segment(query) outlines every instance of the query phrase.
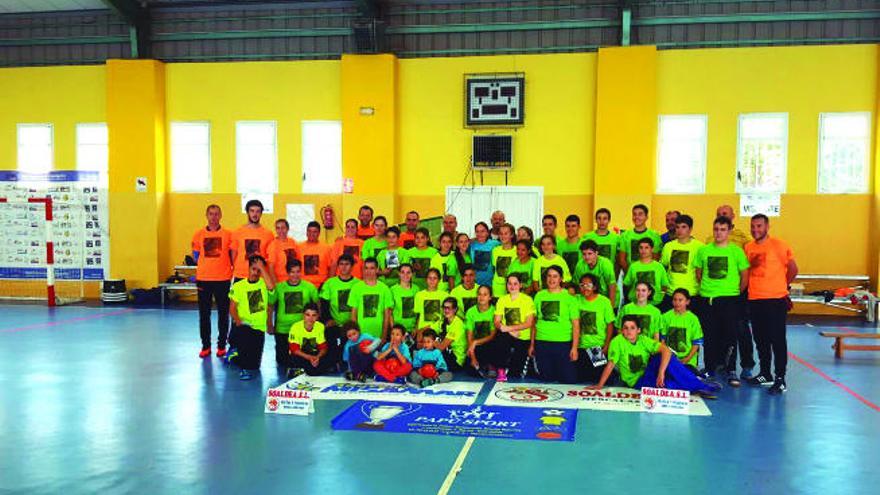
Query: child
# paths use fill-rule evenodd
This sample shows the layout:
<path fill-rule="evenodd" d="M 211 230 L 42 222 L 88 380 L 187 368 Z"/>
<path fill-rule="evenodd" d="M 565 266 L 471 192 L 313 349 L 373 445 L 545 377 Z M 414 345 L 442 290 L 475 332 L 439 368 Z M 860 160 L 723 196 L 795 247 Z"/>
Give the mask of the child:
<path fill-rule="evenodd" d="M 535 249 L 532 245 L 532 241 L 525 239 L 519 239 L 516 244 L 516 258 L 512 261 L 508 270 L 508 274 L 516 274 L 520 279 L 521 286 L 524 287 L 527 293 L 531 292 L 532 288 L 532 275 L 535 258 L 532 251 Z"/>
<path fill-rule="evenodd" d="M 288 374 L 289 379 L 305 373 L 311 376 L 317 376 L 326 373 L 331 364 L 329 359 L 324 359 L 328 352 L 328 345 L 325 338 L 325 328 L 323 324 L 317 321 L 319 316 L 319 310 L 317 304 L 309 303 L 304 308 L 303 320 L 294 324 L 290 329 L 289 338 L 289 346 L 292 368 Z"/>
<path fill-rule="evenodd" d="M 413 369 L 409 375 L 409 381 L 422 387 L 430 386 L 436 383 L 445 383 L 451 381 L 453 376 L 448 369 L 443 353 L 434 346 L 438 335 L 432 330 L 429 329 L 422 333 L 422 348 L 416 351 L 413 357 Z M 424 366 L 426 365 L 432 365 L 433 369 Z"/>
<path fill-rule="evenodd" d="M 649 299 L 652 293 L 652 289 L 646 282 L 638 282 L 635 286 L 635 301 L 625 304 L 618 315 L 618 329 L 622 324 L 622 317 L 630 315 L 635 315 L 639 320 L 639 326 L 644 334 L 648 337 L 653 339 L 659 341 L 660 323 L 661 315 L 658 309 L 649 303 Z"/>
<path fill-rule="evenodd" d="M 515 228 L 512 224 L 504 223 L 499 229 L 499 237 L 501 244 L 493 248 L 491 254 L 491 258 L 494 274 L 492 281 L 492 286 L 493 294 L 497 297 L 506 294 L 506 279 L 512 261 L 517 258 L 517 249 L 514 243 Z"/>
<path fill-rule="evenodd" d="M 578 358 L 578 347 L 580 334 L 579 325 L 579 314 L 576 301 L 562 286 L 563 271 L 561 267 L 552 266 L 547 269 L 544 281 L 547 288 L 540 291 L 533 297 L 536 316 L 535 326 L 530 337 L 529 355 L 534 357 L 542 380 L 552 382 L 575 383 L 577 376 L 575 363 Z"/>
<path fill-rule="evenodd" d="M 422 289 L 426 288 L 426 279 L 432 258 L 438 253 L 436 249 L 428 244 L 429 240 L 429 231 L 425 228 L 418 228 L 415 234 L 415 247 L 408 249 L 408 254 L 410 263 L 413 267 L 414 275 L 413 284 Z"/>
<path fill-rule="evenodd" d="M 373 223 L 374 236 L 365 240 L 362 249 L 362 260 L 366 260 L 368 258 L 377 258 L 379 252 L 382 250 L 387 248 L 388 244 L 386 237 L 387 219 L 383 216 L 374 217 Z"/>
<path fill-rule="evenodd" d="M 292 325 L 302 320 L 305 304 L 318 302 L 318 293 L 316 287 L 310 282 L 301 278 L 301 262 L 297 259 L 292 259 L 288 265 L 287 280 L 278 283 L 270 297 L 270 304 L 274 306 L 276 319 L 275 328 L 275 340 L 276 362 L 283 367 L 289 367 L 289 350 L 288 342 L 290 329 Z"/>
<path fill-rule="evenodd" d="M 377 254 L 377 259 L 379 270 L 380 280 L 390 288 L 398 284 L 399 278 L 399 270 L 402 265 L 409 262 L 408 250 L 398 246 L 400 232 L 397 227 L 390 227 L 385 234 L 386 238 L 387 246 Z"/>
<path fill-rule="evenodd" d="M 538 257 L 533 264 L 533 270 L 532 279 L 533 283 L 532 292 L 536 293 L 542 289 L 546 288 L 544 279 L 547 269 L 551 266 L 557 266 L 561 268 L 563 272 L 563 282 L 567 283 L 571 281 L 571 275 L 566 262 L 563 258 L 556 253 L 556 238 L 548 235 L 543 235 L 540 241 L 540 248 L 542 252 L 542 256 Z"/>
<path fill-rule="evenodd" d="M 423 330 L 431 328 L 438 331 L 443 318 L 442 302 L 450 295 L 446 292 L 438 289 L 440 278 L 440 272 L 434 268 L 430 268 L 425 279 L 426 285 L 426 289 L 420 291 L 416 294 L 415 301 L 415 312 L 418 316 L 415 332 L 416 342 L 420 342 L 420 335 Z"/>
<path fill-rule="evenodd" d="M 673 309 L 663 314 L 661 318 L 661 340 L 674 352 L 678 359 L 696 374 L 698 373 L 697 369 L 699 352 L 703 342 L 703 333 L 699 320 L 688 308 L 690 301 L 690 294 L 685 288 L 678 288 L 673 292 L 672 301 Z"/>
<path fill-rule="evenodd" d="M 604 387 L 615 368 L 618 370 L 621 381 L 628 387 L 638 389 L 645 387 L 667 388 L 687 391 L 708 398 L 713 398 L 719 387 L 713 384 L 704 383 L 672 356 L 672 351 L 664 344 L 645 337 L 638 327 L 638 318 L 632 315 L 623 318 L 622 333 L 613 338 L 609 347 L 608 362 L 598 383 L 587 388 L 598 390 Z"/>
<path fill-rule="evenodd" d="M 229 359 L 240 366 L 240 380 L 249 380 L 253 378 L 253 372 L 258 371 L 260 366 L 266 333 L 275 334 L 271 324 L 272 318 L 272 308 L 269 301 L 275 285 L 264 258 L 258 255 L 253 255 L 248 260 L 248 276 L 232 285 L 229 295 L 230 301 L 230 313 L 234 325 L 230 342 L 236 349 L 231 349 Z"/>
<path fill-rule="evenodd" d="M 623 281 L 624 286 L 630 288 L 626 298 L 631 301 L 635 299 L 634 291 L 635 291 L 634 285 L 638 282 L 646 282 L 652 289 L 652 297 L 650 302 L 656 306 L 663 302 L 663 296 L 669 285 L 668 277 L 666 270 L 662 264 L 654 260 L 653 250 L 655 246 L 651 238 L 643 238 L 638 241 L 639 260 L 630 264 Z"/>
<path fill-rule="evenodd" d="M 347 339 L 343 351 L 343 359 L 348 365 L 349 369 L 344 375 L 347 380 L 365 382 L 368 377 L 372 375 L 373 364 L 375 360 L 372 354 L 382 341 L 369 334 L 361 332 L 356 321 L 345 322 L 342 327 Z"/>
<path fill-rule="evenodd" d="M 415 302 L 419 289 L 412 285 L 413 272 L 411 264 L 405 263 L 399 267 L 399 283 L 390 288 L 393 300 L 392 319 L 391 323 L 400 325 L 407 330 L 407 337 L 411 337 L 409 332 L 415 331 L 418 315 L 415 310 Z"/>
<path fill-rule="evenodd" d="M 498 369 L 504 365 L 504 350 L 500 339 L 495 339 L 498 331 L 494 326 L 494 316 L 495 308 L 491 305 L 492 295 L 491 288 L 487 286 L 479 286 L 477 293 L 477 304 L 466 311 L 465 322 L 465 329 L 467 333 L 468 347 L 467 354 L 470 359 L 471 368 L 478 376 L 483 376 L 483 365 L 485 365 L 486 377 L 491 378 L 497 378 Z"/>
<path fill-rule="evenodd" d="M 457 300 L 453 297 L 448 297 L 443 300 L 442 305 L 443 319 L 440 325 L 439 342 L 436 347 L 442 351 L 451 371 L 455 371 L 460 370 L 463 366 L 465 361 L 467 349 L 467 338 L 463 321 L 457 316 L 458 310 Z"/>
<path fill-rule="evenodd" d="M 408 347 L 403 341 L 406 332 L 402 325 L 396 324 L 392 327 L 390 334 L 390 341 L 384 344 L 384 345 L 376 356 L 376 360 L 372 366 L 377 375 L 375 381 L 383 381 L 404 384 L 406 378 L 412 370 L 411 357 L 410 351 Z"/>
<path fill-rule="evenodd" d="M 495 338 L 501 339 L 501 344 L 505 350 L 505 363 L 509 362 L 510 377 L 515 378 L 521 377 L 525 374 L 534 375 L 533 365 L 526 371 L 526 366 L 529 357 L 528 352 L 530 345 L 532 328 L 534 324 L 535 316 L 534 302 L 531 297 L 521 292 L 521 285 L 516 275 L 507 275 L 507 294 L 498 298 L 495 311 L 494 325 L 501 334 Z M 498 369 L 497 381 L 502 382 L 507 381 L 506 365 Z"/>
<path fill-rule="evenodd" d="M 579 354 L 577 366 L 578 376 L 578 382 L 597 383 L 604 368 L 603 358 L 607 356 L 610 342 L 614 334 L 615 315 L 610 300 L 599 292 L 600 282 L 596 275 L 587 272 L 580 279 L 580 294 L 577 298 L 577 309 L 579 313 L 579 325 L 580 333 Z"/>
<path fill-rule="evenodd" d="M 439 284 L 439 289 L 448 292 L 461 283 L 461 277 L 456 258 L 453 253 L 453 239 L 452 234 L 448 232 L 444 232 L 438 237 L 439 252 L 430 260 L 430 268 L 434 268 L 441 272 L 441 280 Z"/>
<path fill-rule="evenodd" d="M 458 316 L 463 320 L 467 311 L 476 304 L 478 288 L 476 284 L 476 273 L 473 265 L 467 264 L 462 271 L 461 283 L 455 286 L 450 292 L 450 296 L 455 297 L 458 303 L 459 311 Z"/>
<path fill-rule="evenodd" d="M 488 225 L 484 222 L 479 222 L 474 226 L 475 238 L 469 242 L 469 253 L 476 272 L 476 280 L 478 284 L 491 286 L 494 273 L 491 261 L 491 254 L 494 247 L 500 244 L 498 240 L 491 239 Z"/>

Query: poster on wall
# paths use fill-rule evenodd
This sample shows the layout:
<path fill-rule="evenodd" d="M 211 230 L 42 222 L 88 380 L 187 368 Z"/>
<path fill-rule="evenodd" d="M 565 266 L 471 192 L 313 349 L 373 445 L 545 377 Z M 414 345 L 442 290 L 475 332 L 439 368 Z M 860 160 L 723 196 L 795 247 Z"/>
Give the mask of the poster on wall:
<path fill-rule="evenodd" d="M 16 171 L 0 171 L 0 197 L 6 200 L 0 204 L 0 228 L 3 232 L 0 242 L 0 278 L 13 279 L 38 279 L 46 277 L 46 235 L 45 206 L 40 203 L 28 203 L 29 198 L 52 197 L 53 213 L 54 264 L 56 278 L 60 280 L 102 280 L 109 271 L 109 219 L 106 182 L 97 171 L 55 171 L 43 174 L 27 174 Z"/>
<path fill-rule="evenodd" d="M 781 209 L 781 196 L 777 194 L 776 195 L 768 194 L 742 194 L 740 200 L 740 216 L 744 218 L 749 218 L 754 215 L 760 213 L 772 217 L 779 217 Z"/>

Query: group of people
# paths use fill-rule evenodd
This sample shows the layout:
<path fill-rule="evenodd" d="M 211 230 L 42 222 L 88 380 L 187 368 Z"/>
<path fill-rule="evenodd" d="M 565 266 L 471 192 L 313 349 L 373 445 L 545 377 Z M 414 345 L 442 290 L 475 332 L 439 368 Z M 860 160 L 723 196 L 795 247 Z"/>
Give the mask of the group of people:
<path fill-rule="evenodd" d="M 211 354 L 211 308 L 216 303 L 218 315 L 217 356 L 239 365 L 241 379 L 250 379 L 260 366 L 266 333 L 274 336 L 276 362 L 289 370 L 289 377 L 344 372 L 347 380 L 408 382 L 421 387 L 448 381 L 459 371 L 500 381 L 526 377 L 560 383 L 590 383 L 593 388 L 615 385 L 631 387 L 654 386 L 681 389 L 710 398 L 725 384 L 767 386 L 772 395 L 786 391 L 788 286 L 798 273 L 793 254 L 787 243 L 769 235 L 770 219 L 760 214 L 750 218 L 750 236 L 735 228 L 733 208 L 720 206 L 706 243 L 692 237 L 693 217 L 676 211 L 666 213 L 666 231 L 662 235 L 648 227 L 648 207 L 639 204 L 632 207 L 632 228 L 619 231 L 611 227 L 611 211 L 601 207 L 595 214 L 595 230 L 583 234 L 578 215 L 567 215 L 560 233 L 555 215 L 543 215 L 541 236 L 537 239 L 529 227 L 508 224 L 502 211 L 493 212 L 490 223 L 478 222 L 472 233 L 460 232 L 454 215 L 443 216 L 443 231 L 433 239 L 428 230 L 419 226 L 419 212 L 408 212 L 403 230 L 391 225 L 365 204 L 356 218 L 345 221 L 344 235 L 331 244 L 320 241 L 321 224 L 309 222 L 304 243 L 291 239 L 287 220 L 276 220 L 273 233 L 261 225 L 262 203 L 254 200 L 246 204 L 248 222 L 233 232 L 221 227 L 221 209 L 215 204 L 206 209 L 207 225 L 193 236 L 203 358 Z M 761 365 L 754 375 L 753 337 Z"/>

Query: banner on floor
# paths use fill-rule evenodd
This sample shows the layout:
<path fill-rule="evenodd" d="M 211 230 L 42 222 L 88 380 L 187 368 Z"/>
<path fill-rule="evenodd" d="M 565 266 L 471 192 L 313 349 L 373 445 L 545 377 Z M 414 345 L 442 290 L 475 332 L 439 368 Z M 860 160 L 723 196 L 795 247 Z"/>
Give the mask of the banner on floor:
<path fill-rule="evenodd" d="M 643 412 L 654 413 L 686 415 L 690 412 L 690 395 L 689 391 L 661 388 L 643 387 L 641 390 L 640 405 Z"/>
<path fill-rule="evenodd" d="M 486 405 L 497 405 L 542 408 L 579 409 L 625 412 L 642 412 L 641 391 L 627 388 L 606 387 L 600 390 L 591 390 L 584 386 L 553 384 L 522 384 L 496 383 L 486 401 Z M 689 409 L 680 413 L 695 416 L 711 416 L 711 412 L 701 397 L 689 396 Z"/>
<path fill-rule="evenodd" d="M 312 377 L 305 375 L 301 375 L 280 386 L 286 390 L 307 391 L 313 400 L 389 400 L 401 402 L 469 405 L 474 403 L 484 383 L 478 382 L 452 382 L 434 385 L 424 388 L 417 388 L 412 386 L 388 383 L 370 383 L 350 382 L 338 377 Z"/>
<path fill-rule="evenodd" d="M 271 388 L 267 391 L 265 407 L 264 412 L 268 414 L 277 414 L 307 416 L 314 411 L 313 401 L 309 392 L 298 390 L 289 390 L 282 386 Z"/>
<path fill-rule="evenodd" d="M 331 426 L 337 430 L 347 430 L 423 434 L 453 436 L 555 441 L 574 441 L 577 411 L 549 407 L 540 409 L 501 406 L 416 404 L 380 401 L 358 401 L 333 419 Z"/>

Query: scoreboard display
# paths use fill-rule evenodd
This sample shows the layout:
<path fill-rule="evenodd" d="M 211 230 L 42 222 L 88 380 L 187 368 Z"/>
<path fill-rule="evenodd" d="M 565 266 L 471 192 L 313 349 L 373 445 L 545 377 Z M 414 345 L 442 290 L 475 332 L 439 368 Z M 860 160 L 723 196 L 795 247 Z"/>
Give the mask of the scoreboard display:
<path fill-rule="evenodd" d="M 524 76 L 486 76 L 472 75 L 466 77 L 466 126 L 512 126 L 522 125 L 524 121 Z"/>

